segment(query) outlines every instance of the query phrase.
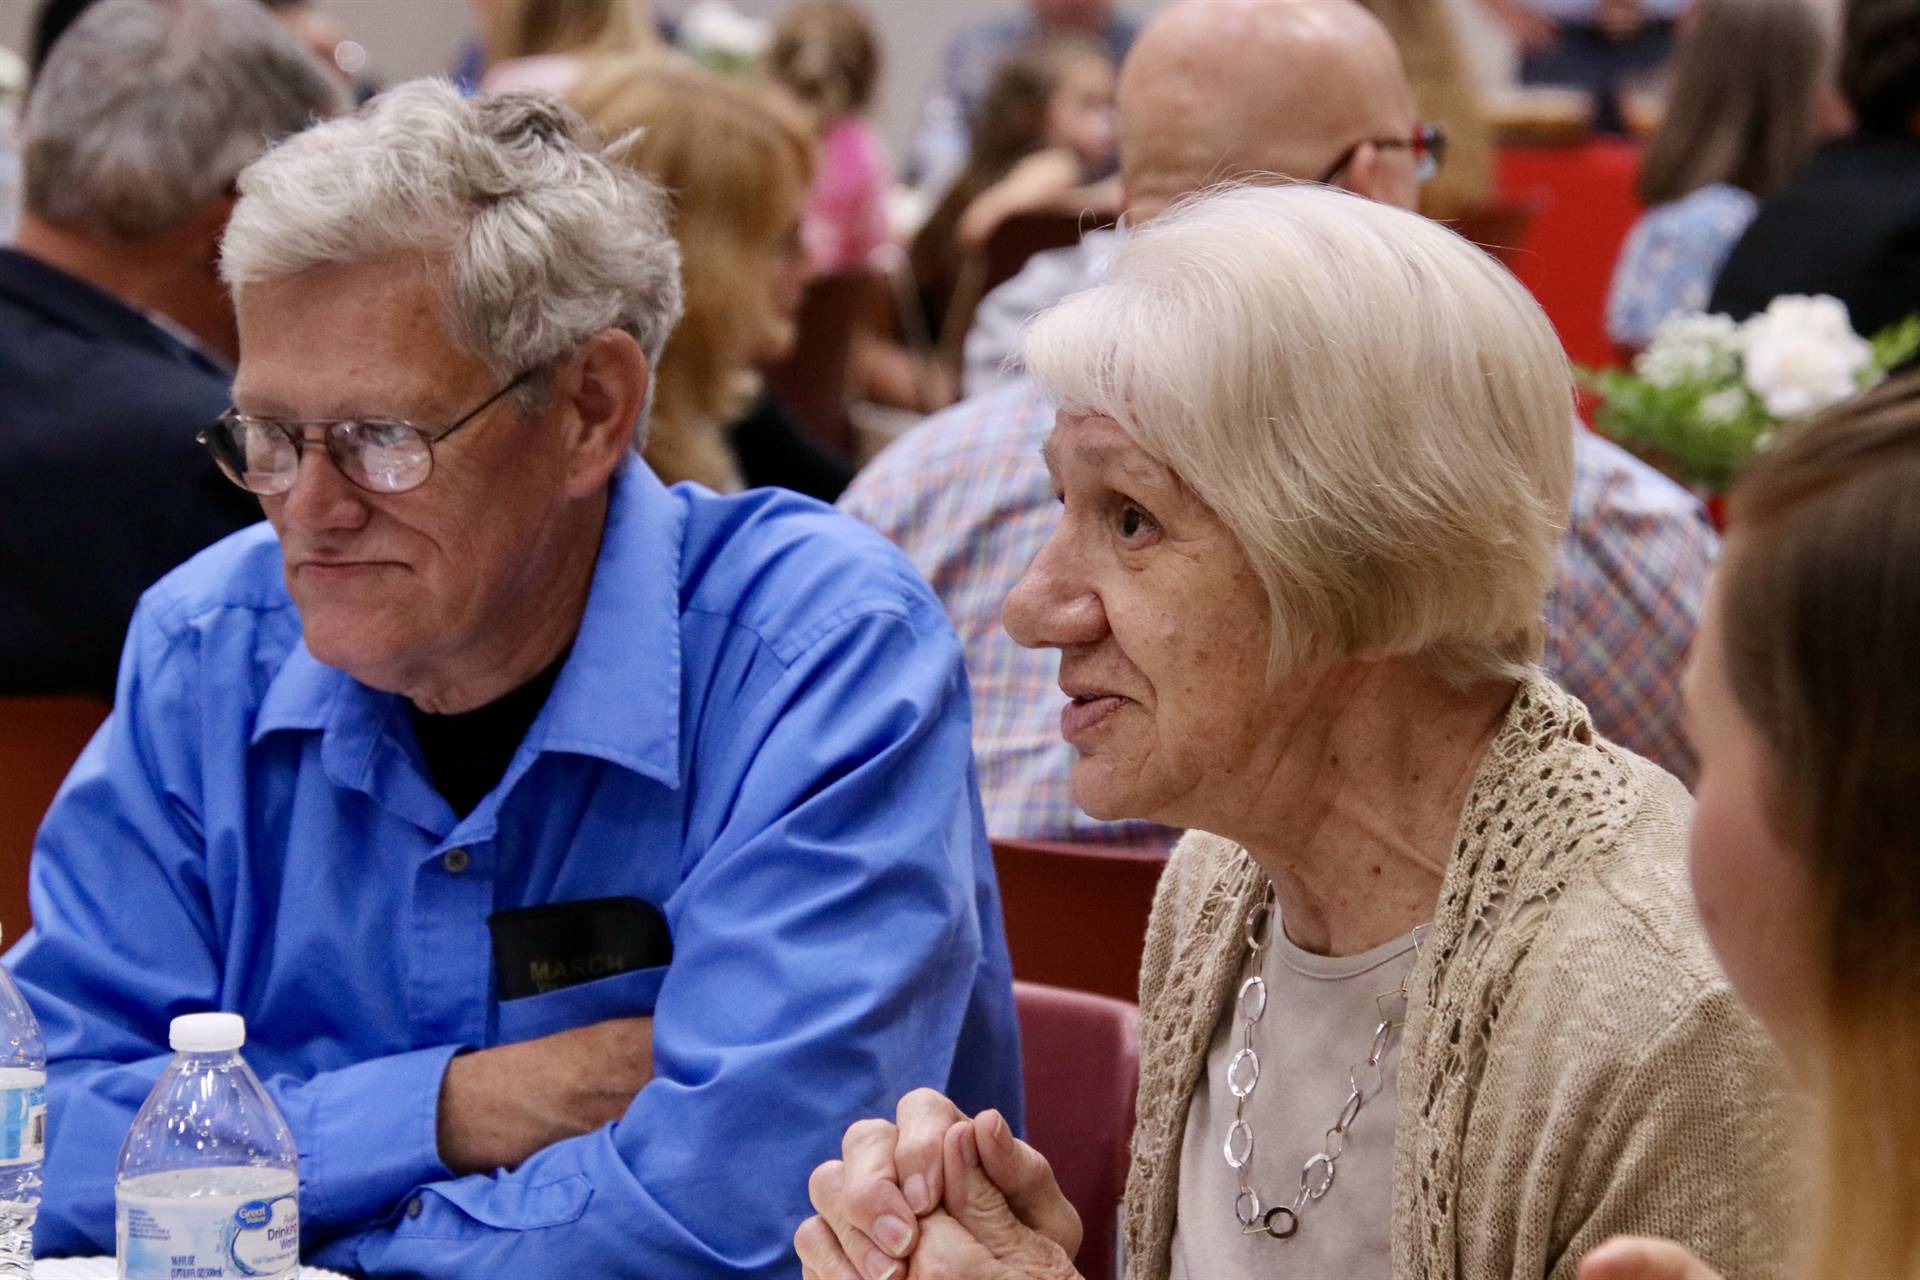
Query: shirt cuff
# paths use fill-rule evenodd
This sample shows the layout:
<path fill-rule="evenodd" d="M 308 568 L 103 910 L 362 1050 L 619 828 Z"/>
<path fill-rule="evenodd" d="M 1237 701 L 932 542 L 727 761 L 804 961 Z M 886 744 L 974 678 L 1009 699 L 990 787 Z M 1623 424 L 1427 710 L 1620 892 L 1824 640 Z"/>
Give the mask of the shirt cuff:
<path fill-rule="evenodd" d="M 438 1154 L 437 1120 L 441 1086 L 448 1064 L 460 1046 L 443 1046 L 369 1060 L 317 1076 L 300 1089 L 297 1117 L 288 1115 L 301 1148 L 303 1213 L 317 1226 L 354 1228 L 382 1215 L 417 1185 L 451 1176 Z"/>

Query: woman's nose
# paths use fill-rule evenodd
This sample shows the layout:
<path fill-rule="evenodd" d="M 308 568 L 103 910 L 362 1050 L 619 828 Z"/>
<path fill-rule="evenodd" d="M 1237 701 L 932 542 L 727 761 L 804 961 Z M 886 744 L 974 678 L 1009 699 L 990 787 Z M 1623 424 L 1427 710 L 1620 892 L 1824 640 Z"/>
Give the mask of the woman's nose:
<path fill-rule="evenodd" d="M 1107 626 L 1103 603 L 1092 585 L 1091 577 L 1063 526 L 1046 542 L 1008 596 L 1003 608 L 1003 626 L 1015 641 L 1026 648 L 1061 648 L 1094 643 L 1105 637 Z"/>

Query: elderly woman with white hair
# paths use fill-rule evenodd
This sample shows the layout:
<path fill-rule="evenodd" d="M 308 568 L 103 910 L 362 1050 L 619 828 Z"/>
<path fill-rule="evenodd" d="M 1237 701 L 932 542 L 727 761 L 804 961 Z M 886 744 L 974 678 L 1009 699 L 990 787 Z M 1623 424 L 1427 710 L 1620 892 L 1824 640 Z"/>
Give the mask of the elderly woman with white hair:
<path fill-rule="evenodd" d="M 1782 1275 L 1791 1213 L 1781 1165 L 1786 1123 L 1776 1061 L 1716 966 L 1695 919 L 1682 864 L 1690 800 L 1675 778 L 1596 735 L 1584 707 L 1539 672 L 1543 609 L 1571 486 L 1570 391 L 1567 364 L 1539 308 L 1494 261 L 1433 222 L 1324 188 L 1236 187 L 1199 197 L 1128 237 L 1106 281 L 1039 318 L 1025 344 L 1028 365 L 1061 406 L 1046 458 L 1064 507 L 1060 525 L 1005 605 L 1005 625 L 1022 644 L 1059 649 L 1076 801 L 1097 818 L 1143 818 L 1193 830 L 1173 854 L 1156 898 L 1141 977 L 1142 1065 L 1124 1237 L 1136 1279 L 1259 1276 L 1570 1277 L 1582 1254 L 1614 1233 L 1658 1224 L 1734 1277 Z M 795 1237 L 806 1275 L 823 1279 L 1068 1276 L 1081 1228 L 1043 1161 L 990 1112 L 968 1118 L 937 1093 L 918 1091 L 887 1121 L 857 1123 L 810 1184 L 817 1212 Z"/>

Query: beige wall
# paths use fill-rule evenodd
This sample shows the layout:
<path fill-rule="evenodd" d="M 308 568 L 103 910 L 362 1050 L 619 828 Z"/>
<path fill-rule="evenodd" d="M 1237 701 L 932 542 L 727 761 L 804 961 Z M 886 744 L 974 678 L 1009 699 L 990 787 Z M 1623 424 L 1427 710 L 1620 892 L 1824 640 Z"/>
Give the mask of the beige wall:
<path fill-rule="evenodd" d="M 898 145 L 909 135 L 925 93 L 938 76 L 938 52 L 955 26 L 1011 8 L 1019 0 L 865 0 L 880 30 L 888 61 L 876 115 L 883 132 Z M 317 0 L 321 7 L 335 14 L 355 38 L 369 49 L 374 67 L 387 80 L 441 72 L 451 65 L 468 28 L 468 0 Z M 38 0 L 0 0 L 0 43 L 24 52 Z M 760 17 L 776 17 L 784 0 L 733 0 L 739 10 Z M 656 11 L 671 15 L 683 11 L 692 0 L 654 0 Z M 1128 9 L 1145 14 L 1165 0 L 1122 0 Z"/>
<path fill-rule="evenodd" d="M 928 88 L 937 80 L 940 49 L 955 26 L 1014 7 L 1018 0 L 865 0 L 880 29 L 888 64 L 876 114 L 883 131 L 897 148 L 906 142 Z M 467 30 L 469 0 L 317 0 L 337 17 L 370 50 L 375 68 L 388 80 L 444 71 L 453 61 Z M 0 0 L 0 43 L 24 50 L 37 0 Z M 764 17 L 776 16 L 785 0 L 733 0 L 742 11 Z M 1161 7 L 1166 0 L 1120 0 L 1123 8 L 1143 16 Z M 1477 39 L 1482 69 L 1498 66 L 1499 53 Z M 660 13 L 681 13 L 692 0 L 654 0 Z M 1474 0 L 1449 0 L 1463 14 L 1475 10 Z"/>

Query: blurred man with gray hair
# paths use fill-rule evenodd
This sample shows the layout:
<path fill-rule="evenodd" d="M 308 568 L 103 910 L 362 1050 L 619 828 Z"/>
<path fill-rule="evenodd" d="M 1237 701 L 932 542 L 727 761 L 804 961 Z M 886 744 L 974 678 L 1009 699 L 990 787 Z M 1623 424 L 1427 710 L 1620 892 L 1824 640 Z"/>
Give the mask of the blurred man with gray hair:
<path fill-rule="evenodd" d="M 805 1171 L 852 1120 L 925 1081 L 1017 1115 L 1021 1093 L 1009 964 L 968 746 L 968 699 L 960 649 L 936 599 L 893 548 L 852 520 L 778 489 L 724 497 L 690 484 L 667 490 L 639 460 L 656 361 L 682 309 L 679 259 L 657 187 L 607 156 L 577 115 L 541 94 L 461 97 L 445 82 L 419 80 L 288 140 L 245 171 L 221 256 L 243 339 L 232 405 L 202 436 L 233 485 L 256 496 L 268 519 L 197 556 L 150 591 L 133 619 L 114 713 L 72 773 L 39 833 L 31 875 L 35 928 L 8 958 L 47 1035 L 50 1144 L 39 1247 L 49 1253 L 112 1247 L 114 1150 L 165 1061 L 169 1017 L 210 1007 L 246 1015 L 247 1051 L 299 1143 L 305 1244 L 318 1264 L 375 1276 L 789 1276 Z"/>
<path fill-rule="evenodd" d="M 272 16 L 251 0 L 105 0 L 70 27 L 34 83 L 24 127 L 25 208 L 16 249 L 0 251 L 0 507 L 9 513 L 0 541 L 0 692 L 111 695 L 122 638 L 140 592 L 194 551 L 259 518 L 258 507 L 226 486 L 192 439 L 224 406 L 237 341 L 232 310 L 217 272 L 218 244 L 234 202 L 233 180 L 270 142 L 344 106 L 333 81 Z"/>

